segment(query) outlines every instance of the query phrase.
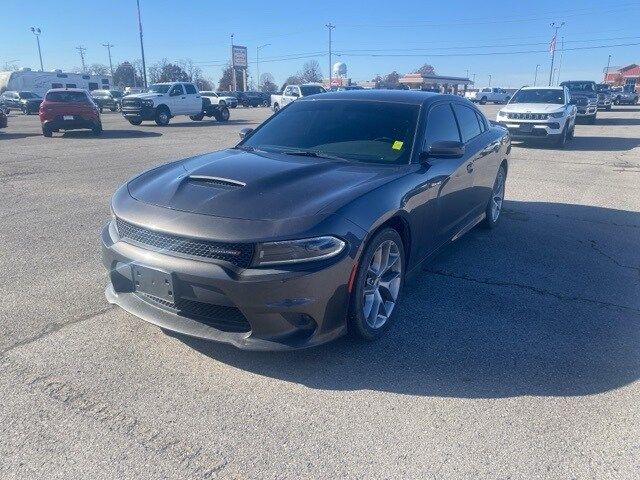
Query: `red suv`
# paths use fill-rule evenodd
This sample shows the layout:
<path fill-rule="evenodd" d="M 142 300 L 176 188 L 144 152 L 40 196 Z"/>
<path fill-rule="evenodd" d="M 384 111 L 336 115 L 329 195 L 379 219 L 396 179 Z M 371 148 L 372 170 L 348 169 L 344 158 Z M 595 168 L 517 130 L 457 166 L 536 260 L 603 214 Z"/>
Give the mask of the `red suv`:
<path fill-rule="evenodd" d="M 51 137 L 52 133 L 60 130 L 91 129 L 96 136 L 102 133 L 102 125 L 98 108 L 86 90 L 78 89 L 52 89 L 47 92 L 39 110 L 39 117 L 42 124 L 42 132 L 45 137 Z"/>

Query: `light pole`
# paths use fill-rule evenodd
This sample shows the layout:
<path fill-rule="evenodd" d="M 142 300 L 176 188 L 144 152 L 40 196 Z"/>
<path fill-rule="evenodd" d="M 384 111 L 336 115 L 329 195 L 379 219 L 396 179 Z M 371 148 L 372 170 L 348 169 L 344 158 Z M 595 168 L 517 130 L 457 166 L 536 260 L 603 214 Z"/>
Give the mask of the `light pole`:
<path fill-rule="evenodd" d="M 537 64 L 535 70 L 533 86 L 536 86 L 537 81 L 538 71 L 540 66 L 541 65 Z"/>
<path fill-rule="evenodd" d="M 40 66 L 40 71 L 44 71 L 40 44 L 39 40 L 39 36 L 41 33 L 41 29 L 33 26 L 30 29 L 32 33 L 36 36 L 39 56 Z"/>
<path fill-rule="evenodd" d="M 610 66 L 611 54 L 609 54 L 608 57 L 607 66 L 605 72 L 604 83 L 607 83 L 608 81 L 608 74 Z"/>
<path fill-rule="evenodd" d="M 140 43 L 143 74 L 143 83 L 146 90 L 147 84 L 146 67 L 144 50 L 143 39 L 143 33 L 141 20 L 140 5 L 139 0 L 136 0 L 137 5 L 137 9 L 139 29 Z M 134 79 L 135 81 L 135 74 Z"/>
<path fill-rule="evenodd" d="M 114 73 L 113 70 L 112 61 L 110 49 L 115 46 L 113 44 L 105 43 L 107 44 L 102 44 L 102 46 L 106 47 L 108 51 L 109 63 L 111 76 L 112 78 Z"/>
<path fill-rule="evenodd" d="M 329 23 L 325 25 L 328 29 L 329 35 L 329 70 L 328 75 L 329 81 L 328 88 L 330 89 L 332 85 L 332 30 L 335 29 L 335 25 Z"/>
<path fill-rule="evenodd" d="M 259 54 L 261 49 L 271 45 L 272 44 L 262 44 L 264 45 L 257 46 L 256 49 L 256 57 L 257 83 L 259 89 L 260 83 L 260 77 L 259 58 Z"/>
<path fill-rule="evenodd" d="M 553 22 L 549 25 L 555 30 L 554 35 L 552 39 L 552 45 L 550 45 L 551 53 L 552 53 L 550 71 L 549 82 L 549 86 L 551 86 L 553 81 L 554 68 L 554 64 L 556 45 L 557 33 L 560 28 L 564 26 L 565 22 L 561 22 L 559 25 Z"/>
<path fill-rule="evenodd" d="M 490 74 L 488 75 L 489 79 L 489 82 L 488 87 L 491 87 L 492 75 Z"/>
<path fill-rule="evenodd" d="M 234 34 L 232 33 L 230 37 L 231 37 L 231 66 L 232 86 L 232 90 L 235 91 L 237 86 L 236 83 L 236 74 L 233 55 L 234 39 Z"/>

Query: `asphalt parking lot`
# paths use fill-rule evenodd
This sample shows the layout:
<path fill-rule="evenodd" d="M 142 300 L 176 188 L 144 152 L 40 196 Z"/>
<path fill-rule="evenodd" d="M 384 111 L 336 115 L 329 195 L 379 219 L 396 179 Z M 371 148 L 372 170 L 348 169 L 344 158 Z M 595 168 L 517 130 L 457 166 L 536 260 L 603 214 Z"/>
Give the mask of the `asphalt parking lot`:
<path fill-rule="evenodd" d="M 311 350 L 288 353 L 255 353 L 169 335 L 109 304 L 102 293 L 107 279 L 100 260 L 99 230 L 109 218 L 109 199 L 115 188 L 133 174 L 152 165 L 234 145 L 239 129 L 256 125 L 271 113 L 266 108 L 232 110 L 228 124 L 175 118 L 169 127 L 131 126 L 118 114 L 103 113 L 104 134 L 96 139 L 88 130 L 42 137 L 37 116 L 9 115 L 9 127 L 0 133 L 0 297 L 0 479 L 371 478 L 637 478 L 640 474 L 640 151 L 640 107 L 632 106 L 599 113 L 596 125 L 577 125 L 575 139 L 563 150 L 515 147 L 511 156 L 504 217 L 495 231 L 474 230 L 440 254 L 406 290 L 397 323 L 384 339 L 370 345 L 345 339 Z M 492 120 L 498 107 L 483 106 Z"/>

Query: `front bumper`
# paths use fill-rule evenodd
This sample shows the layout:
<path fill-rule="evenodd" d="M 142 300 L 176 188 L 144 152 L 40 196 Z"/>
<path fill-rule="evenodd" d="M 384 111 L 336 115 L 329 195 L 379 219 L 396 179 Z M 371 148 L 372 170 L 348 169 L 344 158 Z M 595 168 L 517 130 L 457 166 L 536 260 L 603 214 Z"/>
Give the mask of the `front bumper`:
<path fill-rule="evenodd" d="M 587 106 L 578 106 L 577 109 L 577 116 L 580 117 L 589 117 L 593 116 L 597 114 L 597 104 L 591 104 Z"/>
<path fill-rule="evenodd" d="M 151 106 L 130 107 L 124 104 L 121 108 L 121 112 L 123 116 L 127 119 L 135 120 L 155 120 L 155 108 Z"/>
<path fill-rule="evenodd" d="M 112 221 L 102 229 L 102 261 L 110 275 L 105 294 L 108 301 L 143 319 L 164 329 L 195 337 L 231 344 L 241 349 L 254 350 L 285 350 L 309 347 L 330 341 L 346 333 L 346 318 L 349 301 L 347 282 L 354 263 L 353 258 L 346 253 L 321 265 L 302 270 L 239 269 L 227 264 L 168 255 L 119 240 Z M 171 277 L 174 299 L 173 304 L 137 291 L 132 269 L 137 265 L 165 272 Z M 189 305 L 189 309 L 178 306 Z"/>
<path fill-rule="evenodd" d="M 538 138 L 542 139 L 547 138 L 551 138 L 562 133 L 566 121 L 565 117 L 546 121 L 534 121 L 509 119 L 497 121 L 499 124 L 508 130 L 512 139 L 517 140 L 534 139 Z"/>

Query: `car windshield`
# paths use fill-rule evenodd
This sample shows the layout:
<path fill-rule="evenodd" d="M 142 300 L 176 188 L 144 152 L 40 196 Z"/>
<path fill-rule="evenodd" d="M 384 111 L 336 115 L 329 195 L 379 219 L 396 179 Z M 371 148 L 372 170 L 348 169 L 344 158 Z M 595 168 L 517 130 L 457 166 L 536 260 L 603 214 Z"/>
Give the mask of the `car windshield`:
<path fill-rule="evenodd" d="M 514 94 L 509 103 L 533 103 L 554 104 L 558 104 L 562 105 L 565 102 L 563 90 L 555 89 L 531 89 L 529 90 L 520 90 Z"/>
<path fill-rule="evenodd" d="M 119 91 L 111 91 L 111 96 L 115 98 L 121 98 L 123 95 L 123 93 Z"/>
<path fill-rule="evenodd" d="M 592 92 L 595 90 L 593 82 L 566 82 L 561 85 L 566 86 L 570 91 L 579 92 Z"/>
<path fill-rule="evenodd" d="M 148 87 L 148 92 L 153 93 L 160 93 L 162 94 L 167 93 L 172 86 L 171 84 L 153 84 Z"/>
<path fill-rule="evenodd" d="M 21 99 L 40 99 L 41 97 L 36 94 L 32 92 L 21 92 L 20 91 L 19 96 Z"/>
<path fill-rule="evenodd" d="M 257 130 L 243 142 L 242 146 L 263 150 L 294 154 L 298 153 L 310 156 L 326 156 L 371 163 L 400 164 L 409 162 L 419 111 L 418 105 L 371 101 L 319 100 L 294 102 L 288 106 Z"/>
<path fill-rule="evenodd" d="M 107 98 L 111 96 L 109 92 L 108 92 L 95 91 L 90 94 L 94 97 Z"/>
<path fill-rule="evenodd" d="M 87 97 L 84 92 L 80 91 L 54 91 L 46 93 L 46 100 L 52 102 L 75 103 L 86 103 L 89 101 Z"/>
<path fill-rule="evenodd" d="M 308 85 L 303 85 L 299 87 L 301 91 L 303 96 L 307 96 L 321 93 L 325 93 L 326 91 L 322 86 Z"/>

